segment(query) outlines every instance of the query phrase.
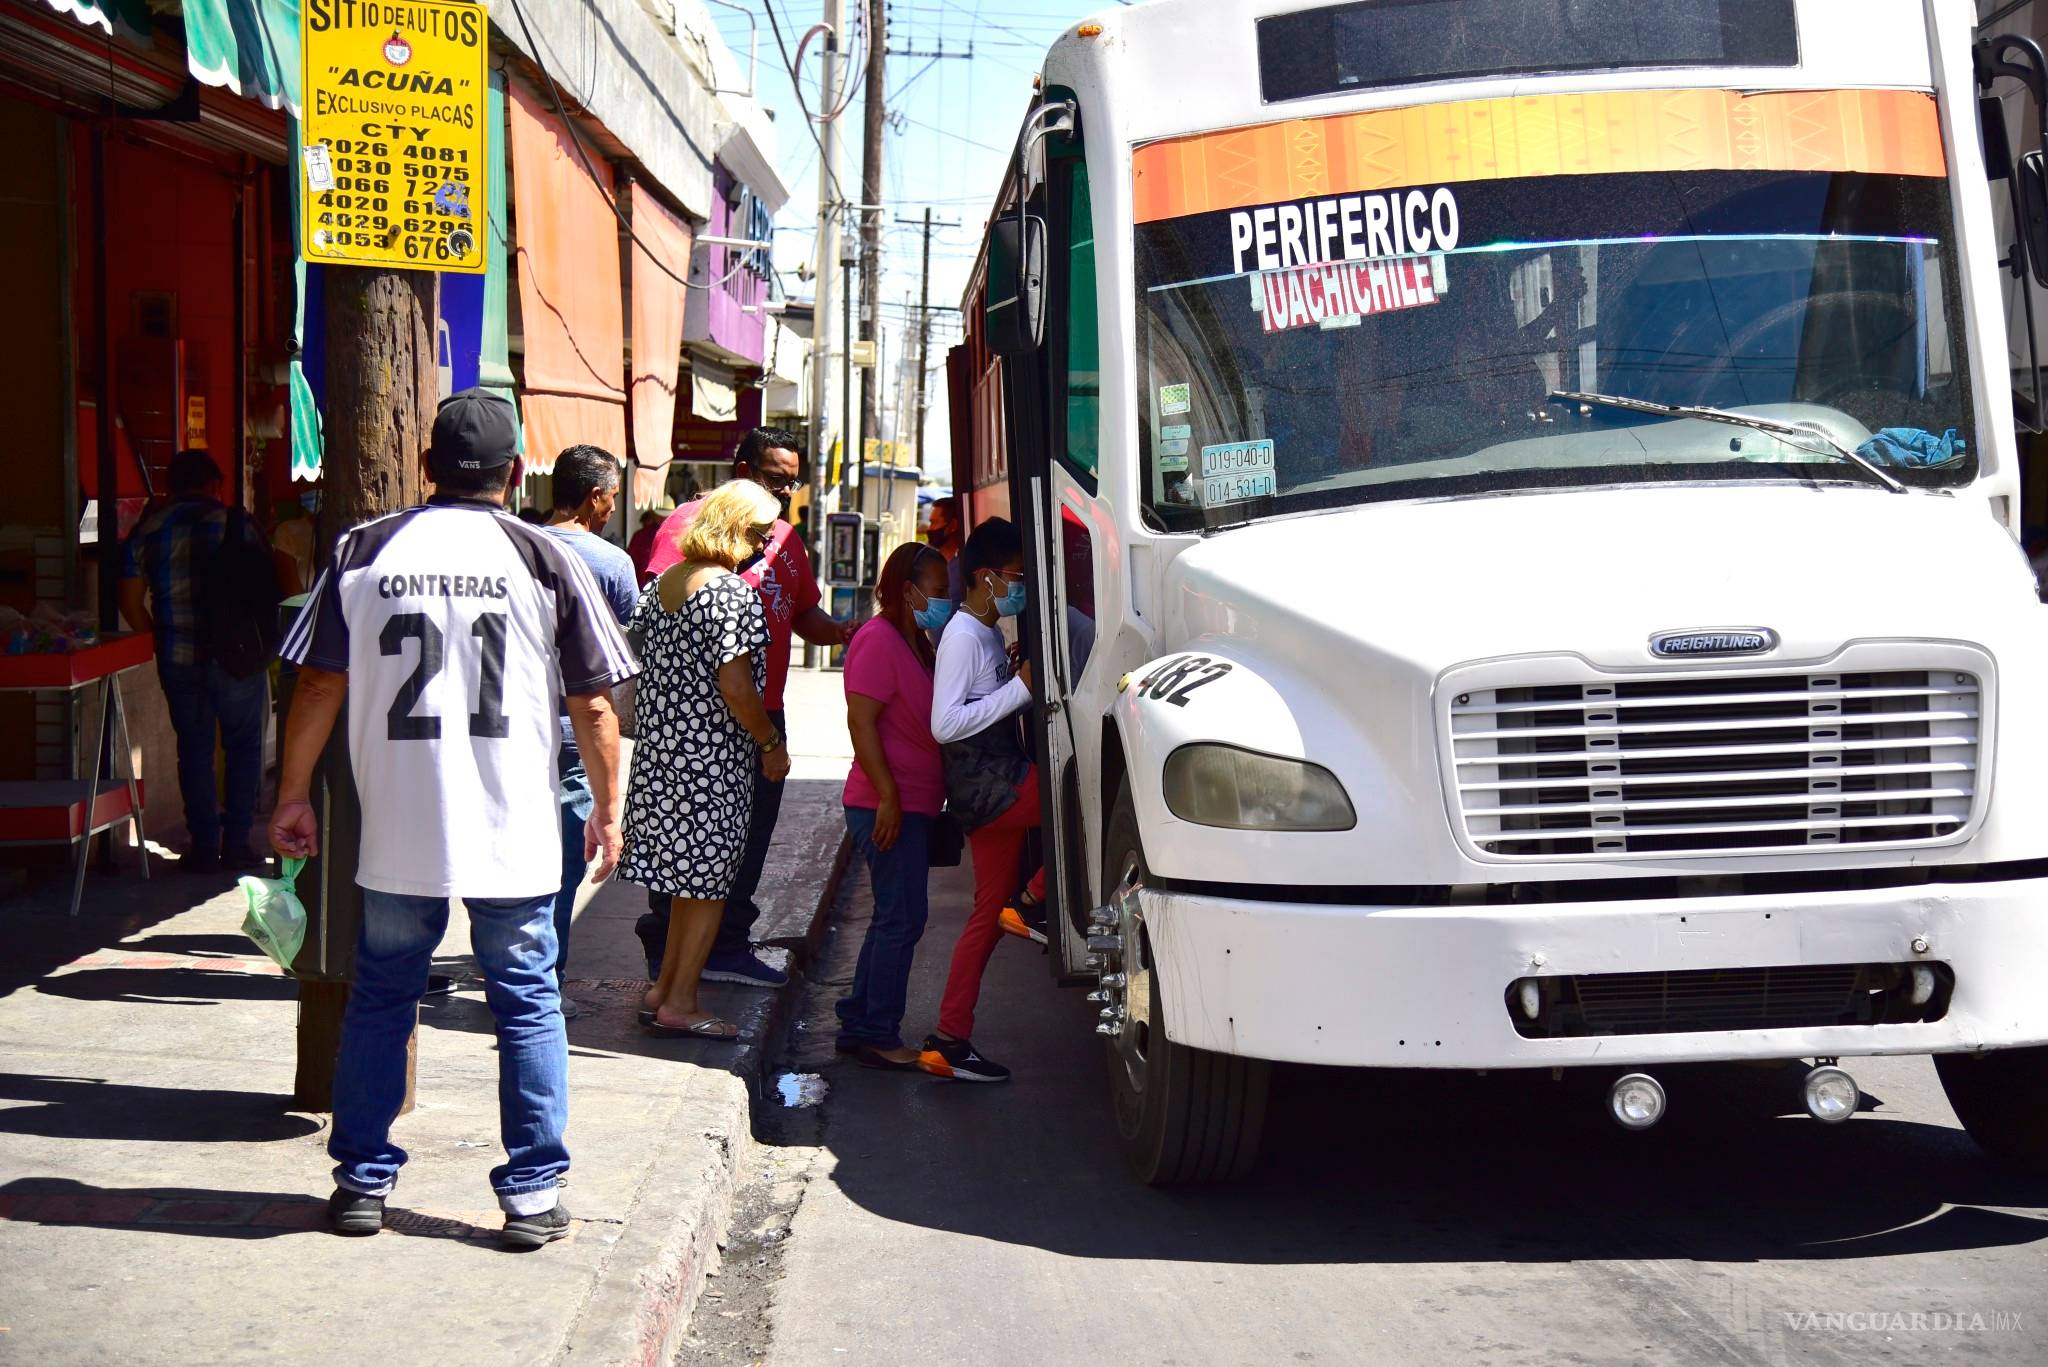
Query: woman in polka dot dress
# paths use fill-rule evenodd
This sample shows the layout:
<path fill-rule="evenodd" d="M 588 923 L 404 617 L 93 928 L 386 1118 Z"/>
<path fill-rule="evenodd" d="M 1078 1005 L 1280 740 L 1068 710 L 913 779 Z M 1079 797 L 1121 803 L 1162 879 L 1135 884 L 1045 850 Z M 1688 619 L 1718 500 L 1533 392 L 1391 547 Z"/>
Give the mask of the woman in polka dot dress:
<path fill-rule="evenodd" d="M 737 1027 L 699 1008 L 697 987 L 746 843 L 756 765 L 771 779 L 781 779 L 790 768 L 786 745 L 767 714 L 761 694 L 769 635 L 759 595 L 732 571 L 759 551 L 772 531 L 780 507 L 764 487 L 749 481 L 733 481 L 709 497 L 683 537 L 682 560 L 648 586 L 629 626 L 640 638 L 642 670 L 635 699 L 638 729 L 624 820 L 625 851 L 619 876 L 673 899 L 661 974 L 644 998 L 640 1024 L 656 1037 L 734 1040 Z"/>

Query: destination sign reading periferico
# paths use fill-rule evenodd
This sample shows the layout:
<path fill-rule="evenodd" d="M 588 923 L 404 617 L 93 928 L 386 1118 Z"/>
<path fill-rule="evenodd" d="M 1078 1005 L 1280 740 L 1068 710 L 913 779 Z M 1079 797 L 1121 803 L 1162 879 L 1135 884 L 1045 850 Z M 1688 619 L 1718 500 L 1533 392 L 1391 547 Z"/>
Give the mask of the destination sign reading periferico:
<path fill-rule="evenodd" d="M 476 273 L 485 271 L 487 80 L 487 9 L 468 0 L 305 0 L 302 10 L 303 98 L 302 249 L 305 259 L 321 263 Z"/>

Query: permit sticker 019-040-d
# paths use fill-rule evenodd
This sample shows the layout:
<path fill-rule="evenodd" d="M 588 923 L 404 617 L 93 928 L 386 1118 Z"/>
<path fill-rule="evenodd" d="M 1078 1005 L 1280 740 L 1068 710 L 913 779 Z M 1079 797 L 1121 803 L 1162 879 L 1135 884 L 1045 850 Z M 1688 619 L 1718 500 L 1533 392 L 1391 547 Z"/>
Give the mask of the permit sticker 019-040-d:
<path fill-rule="evenodd" d="M 1211 508 L 1273 495 L 1276 490 L 1275 444 L 1270 438 L 1205 446 L 1201 448 L 1199 468 L 1201 506 Z"/>
<path fill-rule="evenodd" d="M 1159 411 L 1162 415 L 1176 415 L 1188 413 L 1191 409 L 1191 391 L 1188 382 L 1160 386 L 1158 393 Z"/>
<path fill-rule="evenodd" d="M 1267 334 L 1313 325 L 1325 328 L 1355 326 L 1366 316 L 1435 304 L 1447 291 L 1448 277 L 1444 254 L 1362 262 L 1346 262 L 1252 275 L 1252 308 L 1261 315 L 1263 331 Z"/>

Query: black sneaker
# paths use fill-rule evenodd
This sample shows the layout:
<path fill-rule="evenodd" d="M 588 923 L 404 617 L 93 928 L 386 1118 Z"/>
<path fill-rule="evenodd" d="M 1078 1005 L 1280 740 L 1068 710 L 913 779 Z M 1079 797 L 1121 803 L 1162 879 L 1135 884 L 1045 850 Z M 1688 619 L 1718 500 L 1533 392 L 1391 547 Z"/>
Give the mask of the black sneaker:
<path fill-rule="evenodd" d="M 930 1034 L 924 1041 L 917 1065 L 921 1070 L 938 1077 L 967 1082 L 996 1083 L 1008 1081 L 1012 1073 L 1007 1067 L 981 1056 L 969 1040 L 946 1040 Z"/>
<path fill-rule="evenodd" d="M 355 1236 L 376 1234 L 382 1229 L 385 1201 L 383 1197 L 360 1194 L 338 1186 L 330 1197 L 327 1205 L 330 1228 L 337 1234 Z"/>
<path fill-rule="evenodd" d="M 701 977 L 703 981 L 736 983 L 755 987 L 778 988 L 788 985 L 788 973 L 768 963 L 751 949 L 738 950 L 714 951 L 707 958 Z"/>
<path fill-rule="evenodd" d="M 221 860 L 218 851 L 206 847 L 194 846 L 187 851 L 178 862 L 177 868 L 179 872 L 188 874 L 209 875 L 218 873 L 221 869 Z"/>
<path fill-rule="evenodd" d="M 528 1215 L 507 1215 L 501 1234 L 501 1240 L 507 1247 L 534 1249 L 566 1236 L 570 1232 L 571 1220 L 564 1204 L 558 1201 L 556 1205 L 546 1211 Z"/>
<path fill-rule="evenodd" d="M 658 981 L 665 952 L 668 926 L 666 919 L 649 912 L 638 916 L 635 925 L 635 932 L 642 945 L 647 967 L 647 977 L 649 981 Z"/>

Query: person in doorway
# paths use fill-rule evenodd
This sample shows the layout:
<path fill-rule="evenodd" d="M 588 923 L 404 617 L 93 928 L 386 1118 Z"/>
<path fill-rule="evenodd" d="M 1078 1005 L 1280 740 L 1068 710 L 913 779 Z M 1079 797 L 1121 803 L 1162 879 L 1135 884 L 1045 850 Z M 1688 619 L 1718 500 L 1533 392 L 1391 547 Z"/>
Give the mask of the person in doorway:
<path fill-rule="evenodd" d="M 1025 837 L 1040 823 L 1037 767 L 1026 757 L 1016 716 L 1031 700 L 1031 671 L 1027 660 L 1013 671 L 998 621 L 1021 614 L 1026 598 L 1021 538 L 1015 525 L 997 517 L 978 526 L 961 552 L 966 596 L 944 630 L 936 658 L 930 730 L 943 748 L 948 808 L 967 831 L 975 880 L 974 904 L 954 949 L 936 1031 L 926 1038 L 917 1065 L 933 1075 L 971 1082 L 1007 1081 L 1009 1069 L 981 1055 L 970 1041 L 981 979 L 998 938 L 1006 930 L 1045 941 L 1042 870 L 1016 899 Z"/>
<path fill-rule="evenodd" d="M 965 541 L 957 494 L 935 499 L 929 508 L 926 538 L 931 547 L 946 559 L 948 578 L 948 595 L 957 605 L 963 595 L 964 587 L 960 554 Z"/>
<path fill-rule="evenodd" d="M 652 577 L 648 569 L 662 523 L 673 510 L 673 505 L 664 504 L 646 509 L 641 513 L 637 530 L 628 543 L 627 552 L 635 571 L 636 584 L 644 585 Z"/>
<path fill-rule="evenodd" d="M 838 1049 L 877 1069 L 915 1069 L 920 1052 L 904 1046 L 900 1032 L 913 956 L 927 921 L 930 835 L 945 802 L 945 779 L 939 747 L 931 732 L 934 654 L 926 632 L 943 628 L 955 609 L 946 592 L 946 562 L 932 547 L 913 543 L 897 547 L 876 580 L 876 614 L 855 633 L 843 661 L 847 716 L 855 757 L 842 794 L 849 834 L 870 872 L 875 909 L 861 948 L 849 993 L 838 1001 Z"/>
<path fill-rule="evenodd" d="M 790 769 L 787 746 L 762 699 L 770 637 L 760 595 L 734 571 L 768 542 L 779 517 L 775 498 L 753 481 L 736 480 L 710 495 L 685 535 L 680 561 L 663 572 L 643 596 L 631 622 L 644 652 L 644 670 L 636 697 L 637 741 L 626 809 L 623 876 L 672 901 L 663 958 L 639 1013 L 642 1027 L 659 1038 L 737 1039 L 738 1028 L 701 1008 L 697 989 L 747 849 L 756 770 L 778 784 Z"/>
<path fill-rule="evenodd" d="M 169 499 L 146 514 L 123 547 L 122 611 L 129 624 L 154 636 L 157 669 L 176 739 L 177 773 L 190 843 L 179 867 L 194 874 L 253 867 L 261 861 L 249 845 L 261 777 L 267 696 L 267 663 L 277 639 L 277 606 L 282 597 L 269 547 L 250 517 L 221 503 L 222 473 L 208 452 L 191 448 L 175 455 L 168 470 Z M 215 788 L 216 741 L 224 754 L 223 786 Z"/>
<path fill-rule="evenodd" d="M 536 1248 L 570 1232 L 557 1185 L 571 1163 L 563 1138 L 567 1117 L 567 1051 L 555 973 L 554 909 L 561 874 L 555 794 L 559 715 L 565 695 L 594 799 L 583 848 L 601 881 L 619 861 L 618 736 L 609 691 L 636 672 L 633 656 L 581 558 L 503 507 L 520 474 L 512 405 L 483 389 L 468 389 L 441 403 L 424 460 L 435 494 L 425 503 L 360 525 L 343 536 L 281 652 L 301 667 L 286 730 L 271 842 L 281 856 L 305 858 L 319 852 L 318 820 L 310 800 L 314 766 L 343 715 L 362 817 L 355 879 L 362 889 L 361 927 L 333 1089 L 331 1227 L 339 1234 L 374 1234 L 407 1155 L 389 1133 L 406 1096 L 407 1054 L 432 955 L 448 924 L 451 896 L 462 898 L 498 1037 L 500 1123 L 508 1160 L 491 1172 L 509 1247 Z"/>
<path fill-rule="evenodd" d="M 617 624 L 625 626 L 638 602 L 638 579 L 628 555 L 600 534 L 613 518 L 620 486 L 620 462 L 610 453 L 592 445 L 575 445 L 559 453 L 552 472 L 553 508 L 545 528 L 584 562 Z M 558 947 L 556 971 L 564 1019 L 577 1019 L 583 1008 L 566 990 L 570 937 L 576 898 L 587 871 L 583 834 L 593 807 L 593 797 L 571 721 L 565 709 L 561 720 L 562 746 L 558 759 L 562 862 L 561 885 L 553 914 Z"/>
<path fill-rule="evenodd" d="M 757 427 L 742 437 L 732 460 L 733 477 L 764 487 L 782 508 L 764 547 L 735 571 L 760 597 L 770 635 L 762 697 L 778 733 L 785 731 L 785 693 L 794 635 L 820 646 L 843 646 L 852 634 L 853 624 L 839 622 L 821 610 L 819 588 L 806 550 L 785 517 L 789 498 L 799 479 L 798 437 L 778 429 Z M 775 988 L 787 983 L 787 973 L 763 961 L 751 943 L 751 930 L 760 913 L 754 899 L 778 821 L 783 793 L 781 778 L 757 775 L 745 853 L 727 899 L 719 932 L 704 971 L 705 979 Z M 683 537 L 709 500 L 681 505 L 663 524 L 649 567 L 657 576 L 680 561 Z M 667 900 L 650 896 L 650 910 L 636 925 L 652 971 L 667 939 Z"/>

